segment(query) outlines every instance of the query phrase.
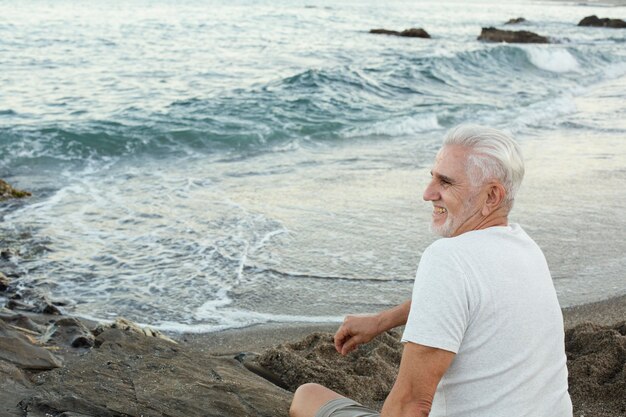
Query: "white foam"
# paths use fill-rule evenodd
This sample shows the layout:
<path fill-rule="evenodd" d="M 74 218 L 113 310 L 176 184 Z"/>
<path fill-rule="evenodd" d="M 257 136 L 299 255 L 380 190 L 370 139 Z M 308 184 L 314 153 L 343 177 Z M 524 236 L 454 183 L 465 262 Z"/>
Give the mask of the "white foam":
<path fill-rule="evenodd" d="M 576 72 L 580 71 L 580 65 L 574 56 L 566 49 L 531 45 L 533 46 L 525 46 L 524 49 L 530 61 L 538 68 L 548 71 L 557 73 Z"/>
<path fill-rule="evenodd" d="M 625 75 L 626 75 L 626 63 L 622 62 L 618 63 L 617 63 L 610 65 L 609 65 L 604 68 L 604 72 L 607 78 L 611 79 L 620 78 Z"/>
<path fill-rule="evenodd" d="M 223 307 L 229 306 L 232 302 L 231 298 L 228 295 L 228 289 L 224 288 L 220 288 L 216 294 L 217 298 L 213 300 L 206 301 L 203 305 L 198 308 L 193 317 L 198 320 L 208 319 L 212 319 L 217 316 L 221 314 L 218 310 Z"/>
<path fill-rule="evenodd" d="M 568 95 L 553 99 L 537 102 L 525 108 L 516 109 L 517 116 L 511 124 L 516 130 L 520 130 L 525 126 L 532 126 L 543 125 L 546 123 L 552 122 L 562 116 L 574 113 L 578 110 L 573 96 Z"/>
<path fill-rule="evenodd" d="M 199 323 L 195 324 L 181 323 L 173 321 L 161 321 L 157 323 L 148 323 L 136 321 L 136 324 L 142 327 L 149 327 L 153 329 L 166 332 L 185 333 L 206 333 L 247 327 L 255 325 L 273 323 L 339 323 L 343 321 L 344 316 L 306 316 L 283 314 L 275 314 L 263 313 L 241 310 L 231 310 L 229 311 L 221 311 L 217 314 L 207 317 L 208 321 L 218 321 L 213 323 Z M 103 324 L 112 324 L 115 320 L 111 318 L 106 318 L 78 312 L 80 313 L 73 313 L 78 317 L 95 322 Z M 117 317 L 117 313 L 112 313 L 111 317 Z"/>
<path fill-rule="evenodd" d="M 242 328 L 260 324 L 275 323 L 339 323 L 344 320 L 344 316 L 303 316 L 283 314 L 272 314 L 238 310 L 221 311 L 219 316 L 214 316 L 214 318 L 219 317 L 219 323 L 211 324 L 190 324 L 167 321 L 161 322 L 157 324 L 147 324 L 137 323 L 142 326 L 147 326 L 160 331 L 183 333 L 203 333 L 219 331 L 229 329 Z"/>
<path fill-rule="evenodd" d="M 433 113 L 418 115 L 392 119 L 375 123 L 369 126 L 352 129 L 344 133 L 344 137 L 384 136 L 390 136 L 394 137 L 401 136 L 405 136 L 433 130 L 442 129 L 438 122 L 437 116 Z"/>

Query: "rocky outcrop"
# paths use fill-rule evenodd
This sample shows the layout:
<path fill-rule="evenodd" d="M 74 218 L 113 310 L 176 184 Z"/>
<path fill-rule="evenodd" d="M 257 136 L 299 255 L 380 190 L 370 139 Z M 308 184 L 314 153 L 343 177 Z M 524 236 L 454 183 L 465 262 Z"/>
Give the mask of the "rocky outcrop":
<path fill-rule="evenodd" d="M 30 338 L 22 332 L 18 331 L 15 327 L 7 324 L 0 319 L 0 361 L 4 361 L 10 363 L 19 368 L 27 370 L 47 370 L 62 367 L 61 360 L 44 348 L 39 346 L 34 343 L 36 339 Z"/>
<path fill-rule="evenodd" d="M 33 395 L 32 384 L 24 374 L 23 371 L 11 363 L 0 360 L 0 415 L 4 417 L 22 417 L 25 415 L 18 405 L 20 399 Z"/>
<path fill-rule="evenodd" d="M 11 310 L 27 312 L 39 313 L 51 315 L 61 315 L 61 309 L 52 302 L 45 297 L 40 297 L 42 298 L 35 299 L 33 304 L 23 301 L 18 298 L 12 298 L 7 302 L 6 307 Z"/>
<path fill-rule="evenodd" d="M 69 317 L 60 319 L 50 325 L 40 339 L 42 343 L 54 346 L 69 346 L 73 348 L 90 348 L 94 346 L 95 339 L 94 336 L 86 326 L 76 318 Z"/>
<path fill-rule="evenodd" d="M 506 22 L 504 23 L 509 25 L 512 24 L 518 24 L 523 23 L 527 21 L 524 17 L 520 17 L 516 18 L 512 18 L 510 19 Z"/>
<path fill-rule="evenodd" d="M 374 34 L 380 34 L 397 36 L 406 37 L 431 38 L 431 37 L 424 29 L 420 28 L 412 28 L 401 31 L 402 32 L 392 30 L 382 29 L 371 29 L 369 33 Z"/>
<path fill-rule="evenodd" d="M 16 314 L 9 310 L 0 310 L 0 320 L 4 321 L 5 323 L 17 328 L 31 332 L 31 334 L 39 335 L 44 333 L 47 327 L 43 325 L 37 323 L 25 315 L 21 314 Z"/>
<path fill-rule="evenodd" d="M 626 21 L 619 19 L 603 18 L 599 18 L 595 15 L 591 15 L 584 18 L 578 23 L 578 26 L 606 27 L 609 28 L 626 28 Z"/>
<path fill-rule="evenodd" d="M 174 417 L 237 417 L 242 416 L 259 417 L 287 415 L 291 397 L 289 392 L 247 370 L 233 355 L 217 356 L 181 345 L 156 331 L 143 327 L 122 318 L 110 324 L 98 326 L 91 332 L 82 321 L 70 317 L 54 318 L 47 327 L 42 326 L 54 316 L 16 314 L 9 310 L 0 310 L 0 415 L 10 417 L 54 415 L 54 416 L 111 417 L 167 416 Z"/>
<path fill-rule="evenodd" d="M 238 361 L 231 357 L 218 357 L 185 348 L 162 339 L 147 336 L 131 331 L 118 328 L 107 328 L 95 339 L 95 347 L 67 364 L 63 369 L 42 373 L 36 377 L 35 393 L 21 401 L 20 406 L 36 415 L 47 413 L 54 415 L 77 415 L 108 417 L 118 416 L 225 417 L 245 416 L 258 417 L 287 415 L 291 394 L 279 388 L 245 369 Z"/>
<path fill-rule="evenodd" d="M 490 42 L 522 43 L 550 43 L 548 38 L 529 31 L 514 31 L 502 30 L 491 27 L 483 28 L 479 37 L 478 40 Z"/>
<path fill-rule="evenodd" d="M 31 196 L 31 193 L 26 191 L 18 190 L 14 188 L 5 181 L 0 179 L 0 201 L 11 198 L 21 198 Z"/>

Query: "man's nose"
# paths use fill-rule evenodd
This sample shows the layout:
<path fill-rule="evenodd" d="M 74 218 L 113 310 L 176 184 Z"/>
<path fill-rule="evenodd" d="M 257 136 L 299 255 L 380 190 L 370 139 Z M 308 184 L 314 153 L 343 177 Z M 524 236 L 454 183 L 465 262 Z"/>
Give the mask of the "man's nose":
<path fill-rule="evenodd" d="M 439 193 L 436 188 L 435 182 L 431 181 L 427 186 L 423 194 L 423 199 L 426 201 L 435 201 L 439 199 Z"/>

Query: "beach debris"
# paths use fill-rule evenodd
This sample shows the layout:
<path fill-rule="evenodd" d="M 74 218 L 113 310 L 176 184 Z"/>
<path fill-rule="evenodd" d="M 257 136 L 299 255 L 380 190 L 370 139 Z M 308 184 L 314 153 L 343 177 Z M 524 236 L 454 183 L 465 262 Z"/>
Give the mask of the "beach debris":
<path fill-rule="evenodd" d="M 3 200 L 13 198 L 22 198 L 26 197 L 31 196 L 31 193 L 13 188 L 13 187 L 4 180 L 0 179 L 0 201 Z"/>
<path fill-rule="evenodd" d="M 4 321 L 0 320 L 0 359 L 9 362 L 22 369 L 31 370 L 48 370 L 61 367 L 62 363 L 61 360 L 44 348 L 39 346 L 34 345 L 28 337 L 15 330 L 10 328 Z"/>
<path fill-rule="evenodd" d="M 405 37 L 430 38 L 432 37 L 423 29 L 421 28 L 412 28 L 401 31 L 402 32 L 392 30 L 382 29 L 371 29 L 368 33 L 375 34 L 380 34 L 396 36 Z"/>
<path fill-rule="evenodd" d="M 609 28 L 626 28 L 626 21 L 619 19 L 603 18 L 599 18 L 595 15 L 591 15 L 584 18 L 578 23 L 578 26 L 606 27 Z"/>
<path fill-rule="evenodd" d="M 504 23 L 509 25 L 512 24 L 518 24 L 523 23 L 527 21 L 524 17 L 520 17 L 516 18 L 512 18 L 510 19 L 506 22 Z"/>
<path fill-rule="evenodd" d="M 489 27 L 487 28 L 482 28 L 481 33 L 477 39 L 482 41 L 493 42 L 518 43 L 550 43 L 548 38 L 529 31 L 510 31 L 497 29 L 493 27 Z"/>
<path fill-rule="evenodd" d="M 402 353 L 402 346 L 399 332 L 392 331 L 382 334 L 345 357 L 336 353 L 332 333 L 314 333 L 297 342 L 284 344 L 267 350 L 255 359 L 257 365 L 281 380 L 280 386 L 286 386 L 291 392 L 305 382 L 317 382 L 370 407 L 379 408 L 391 389 L 396 378 Z M 263 374 L 253 370 L 257 374 L 263 376 Z"/>
<path fill-rule="evenodd" d="M 5 291 L 9 288 L 10 282 L 9 278 L 4 274 L 5 273 L 0 272 L 0 292 L 4 292 Z"/>
<path fill-rule="evenodd" d="M 177 345 L 177 342 L 158 331 L 149 327 L 142 327 L 135 323 L 127 319 L 121 317 L 116 319 L 113 323 L 107 324 L 99 324 L 93 331 L 94 336 L 99 336 L 106 328 L 120 329 L 124 331 L 135 333 L 141 335 L 148 337 L 152 337 L 164 340 Z"/>
<path fill-rule="evenodd" d="M 75 318 L 68 317 L 57 320 L 48 326 L 45 332 L 40 339 L 41 343 L 50 344 L 57 346 L 69 346 L 73 348 L 90 348 L 94 346 L 95 338 L 91 332 L 82 322 Z"/>

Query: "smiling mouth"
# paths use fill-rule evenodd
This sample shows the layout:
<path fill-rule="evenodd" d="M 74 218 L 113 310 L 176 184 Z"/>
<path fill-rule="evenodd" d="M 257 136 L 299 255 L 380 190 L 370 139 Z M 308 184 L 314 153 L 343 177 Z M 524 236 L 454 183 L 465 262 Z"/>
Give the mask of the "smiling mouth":
<path fill-rule="evenodd" d="M 443 214 L 447 213 L 447 209 L 442 207 L 434 207 L 434 210 L 435 214 Z"/>

